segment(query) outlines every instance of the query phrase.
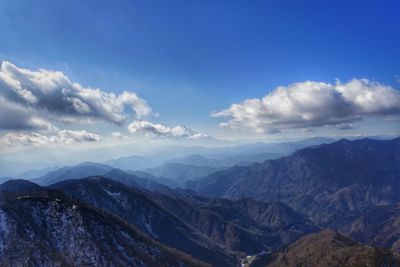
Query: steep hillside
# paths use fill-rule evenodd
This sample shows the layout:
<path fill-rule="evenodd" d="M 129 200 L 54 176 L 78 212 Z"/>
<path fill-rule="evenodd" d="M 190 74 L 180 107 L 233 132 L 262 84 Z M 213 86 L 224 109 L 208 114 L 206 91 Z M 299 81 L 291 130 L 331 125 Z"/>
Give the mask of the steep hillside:
<path fill-rule="evenodd" d="M 245 167 L 235 167 L 215 173 L 199 181 L 189 183 L 186 185 L 201 194 L 209 196 L 234 198 L 251 197 L 264 201 L 278 200 L 288 204 L 296 210 L 311 216 L 313 220 L 323 225 L 331 220 L 334 216 L 376 205 L 395 203 L 400 201 L 400 138 L 390 140 L 378 140 L 366 139 L 353 141 L 341 140 L 332 144 L 309 147 L 298 151 L 287 157 Z"/>
<path fill-rule="evenodd" d="M 191 197 L 177 199 L 166 195 L 159 195 L 154 197 L 158 204 L 175 215 L 187 224 L 191 225 L 210 238 L 230 250 L 238 252 L 242 255 L 253 254 L 266 250 L 274 250 L 279 248 L 308 233 L 317 231 L 317 228 L 305 218 L 288 207 L 280 203 L 262 203 L 251 200 L 241 200 L 236 202 L 225 199 L 215 199 Z M 270 220 L 266 219 L 269 216 L 276 219 Z M 252 201 L 251 207 L 248 205 Z"/>
<path fill-rule="evenodd" d="M 0 194 L 0 266 L 7 266 L 130 266 L 192 266 L 201 266 L 202 264 L 188 256 L 159 244 L 147 237 L 131 226 L 111 214 L 97 211 L 89 207 L 69 200 L 57 192 L 47 191 L 34 194 L 16 194 L 4 193 Z"/>
<path fill-rule="evenodd" d="M 71 197 L 73 197 L 90 205 L 110 212 L 119 216 L 129 223 L 135 226 L 156 240 L 190 254 L 199 259 L 217 266 L 231 266 L 235 264 L 234 256 L 227 253 L 213 242 L 188 225 L 182 222 L 176 217 L 161 207 L 152 200 L 147 193 L 113 180 L 97 177 L 91 177 L 83 179 L 65 181 L 50 186 L 52 188 L 61 190 Z"/>
<path fill-rule="evenodd" d="M 355 240 L 361 242 L 374 246 L 383 248 L 392 249 L 400 253 L 400 204 L 396 204 L 394 205 L 384 205 L 376 206 L 357 212 L 350 213 L 346 216 L 337 218 L 329 223 L 329 227 L 333 228 L 349 236 Z"/>
<path fill-rule="evenodd" d="M 289 267 L 304 266 L 311 267 L 330 266 L 353 267 L 376 266 L 382 266 L 395 267 L 400 266 L 399 256 L 389 251 L 374 248 L 359 244 L 349 238 L 332 231 L 325 230 L 320 232 L 311 234 L 301 238 L 290 245 L 281 252 L 274 254 L 268 254 L 257 258 L 249 265 L 253 267 L 259 266 L 280 267 Z"/>

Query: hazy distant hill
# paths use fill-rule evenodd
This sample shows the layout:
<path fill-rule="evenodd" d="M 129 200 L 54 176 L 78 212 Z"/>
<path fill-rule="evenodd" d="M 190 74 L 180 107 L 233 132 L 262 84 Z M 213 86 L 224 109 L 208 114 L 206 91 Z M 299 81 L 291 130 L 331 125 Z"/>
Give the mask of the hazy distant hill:
<path fill-rule="evenodd" d="M 51 171 L 40 177 L 31 180 L 41 185 L 47 185 L 62 181 L 68 179 L 76 179 L 86 177 L 88 176 L 101 175 L 106 173 L 113 169 L 111 166 L 103 164 L 91 162 L 86 162 L 73 166 L 68 166 L 52 171 Z"/>
<path fill-rule="evenodd" d="M 208 175 L 222 169 L 217 167 L 201 166 L 190 165 L 178 163 L 174 163 L 170 162 L 156 168 L 149 169 L 143 170 L 146 172 L 159 177 L 166 177 L 174 179 L 177 183 L 182 184 L 189 180 L 194 180 Z"/>
<path fill-rule="evenodd" d="M 224 168 L 229 167 L 236 165 L 247 165 L 256 162 L 262 162 L 269 159 L 275 159 L 280 157 L 284 154 L 262 152 L 258 154 L 239 154 L 225 157 L 218 159 L 214 158 L 210 158 L 196 154 L 181 158 L 171 160 L 170 163 L 178 163 L 186 165 L 190 165 L 194 166 L 203 167 Z"/>
<path fill-rule="evenodd" d="M 268 159 L 274 159 L 279 157 L 279 154 L 267 153 L 260 153 L 262 154 L 248 155 L 237 155 L 219 159 L 207 158 L 200 155 L 192 155 L 182 158 L 173 160 L 155 168 L 146 169 L 143 171 L 157 177 L 167 177 L 173 179 L 177 185 L 181 185 L 190 180 L 195 180 L 209 175 L 220 170 L 236 165 L 247 165 L 256 162 L 262 162 Z"/>
<path fill-rule="evenodd" d="M 115 168 L 118 168 L 124 170 L 143 170 L 143 169 L 155 167 L 163 163 L 163 161 L 160 161 L 156 159 L 151 159 L 139 156 L 138 156 L 132 155 L 134 156 L 128 156 L 106 161 L 104 163 L 111 166 Z"/>
<path fill-rule="evenodd" d="M 111 179 L 125 184 L 131 186 L 144 189 L 151 191 L 155 191 L 162 192 L 168 194 L 174 194 L 171 188 L 163 184 L 156 182 L 163 180 L 163 178 L 159 178 L 155 180 L 151 179 L 148 175 L 143 175 L 140 177 L 136 175 L 123 171 L 119 169 L 112 169 L 111 171 L 104 174 L 103 176 Z"/>
<path fill-rule="evenodd" d="M 35 177 L 28 174 L 32 170 L 36 171 L 56 166 L 75 165 L 80 162 L 87 161 L 102 162 L 115 168 L 119 168 L 123 170 L 142 170 L 148 168 L 154 168 L 173 160 L 197 154 L 212 159 L 219 159 L 233 157 L 240 155 L 254 155 L 264 153 L 268 153 L 286 155 L 298 149 L 311 145 L 334 142 L 333 139 L 317 137 L 319 138 L 311 138 L 299 141 L 283 141 L 279 143 L 270 143 L 262 142 L 238 145 L 233 143 L 225 142 L 208 146 L 182 145 L 154 146 L 150 144 L 138 147 L 137 144 L 119 145 L 111 147 L 104 147 L 86 150 L 71 150 L 63 148 L 33 148 L 15 152 L 4 154 L 0 157 L 0 176 L 9 176 L 19 178 L 30 178 Z M 18 176 L 22 173 L 27 171 L 28 175 Z M 37 173 L 37 177 L 43 173 Z"/>
<path fill-rule="evenodd" d="M 139 156 L 135 155 L 122 157 L 106 161 L 103 163 L 123 170 L 141 170 L 159 167 L 164 164 L 170 162 L 197 166 L 220 167 L 227 167 L 235 165 L 242 165 L 254 162 L 259 162 L 291 153 L 298 149 L 311 145 L 334 142 L 334 139 L 317 137 L 299 141 L 295 141 L 275 143 L 260 142 L 240 145 L 229 145 L 212 147 L 194 146 L 168 146 L 160 148 L 158 152 L 154 152 L 151 156 Z"/>
<path fill-rule="evenodd" d="M 108 165 L 99 163 L 89 162 L 85 162 L 74 166 L 69 166 L 63 167 L 54 171 L 51 171 L 40 177 L 32 180 L 32 181 L 41 185 L 48 185 L 71 179 L 78 179 L 93 176 L 105 176 L 126 183 L 126 184 L 144 188 L 150 190 L 161 190 L 163 191 L 171 189 L 162 184 L 166 184 L 172 187 L 178 184 L 173 181 L 174 180 L 168 178 L 156 177 L 148 173 L 137 171 L 129 173 L 112 167 Z"/>
<path fill-rule="evenodd" d="M 24 172 L 17 175 L 15 176 L 19 179 L 31 179 L 35 178 L 40 177 L 52 171 L 59 169 L 60 168 L 54 167 L 46 167 L 48 168 L 29 170 Z"/>

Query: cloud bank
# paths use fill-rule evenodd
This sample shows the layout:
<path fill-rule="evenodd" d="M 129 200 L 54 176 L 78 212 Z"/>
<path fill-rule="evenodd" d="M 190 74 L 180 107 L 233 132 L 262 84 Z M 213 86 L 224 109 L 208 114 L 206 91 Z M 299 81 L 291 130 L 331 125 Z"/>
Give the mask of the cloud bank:
<path fill-rule="evenodd" d="M 28 110 L 18 105 L 13 104 L 8 102 L 3 98 L 0 97 L 0 129 L 7 130 L 42 130 L 46 131 L 57 130 L 57 128 L 51 123 L 40 117 L 33 114 Z"/>
<path fill-rule="evenodd" d="M 160 124 L 154 124 L 148 121 L 143 121 L 136 120 L 131 123 L 128 127 L 129 132 L 134 133 L 140 133 L 144 134 L 148 136 L 156 137 L 171 138 L 191 138 L 195 139 L 209 137 L 206 135 L 198 132 L 194 130 L 183 125 L 179 125 L 174 127 L 170 127 Z"/>
<path fill-rule="evenodd" d="M 333 84 L 311 81 L 295 83 L 286 87 L 278 87 L 261 99 L 249 99 L 237 104 L 233 104 L 227 109 L 211 113 L 211 116 L 226 119 L 219 126 L 224 127 L 254 131 L 260 133 L 278 133 L 282 130 L 297 128 L 307 129 L 329 125 L 348 129 L 352 127 L 351 123 L 361 120 L 366 117 L 381 116 L 400 116 L 400 92 L 391 87 L 365 79 L 354 79 L 346 83 L 337 82 Z"/>
<path fill-rule="evenodd" d="M 96 142 L 102 139 L 100 135 L 83 130 L 79 131 L 65 130 L 60 130 L 57 135 L 51 135 L 49 136 L 34 132 L 27 133 L 21 132 L 8 133 L 0 137 L 0 147 L 26 146 L 38 146 L 52 144 L 69 144 L 77 142 Z"/>
<path fill-rule="evenodd" d="M 0 68 L 0 114 L 0 128 L 4 130 L 40 130 L 52 128 L 53 123 L 60 123 L 84 121 L 95 121 L 99 120 L 117 124 L 122 124 L 128 119 L 132 117 L 140 118 L 150 113 L 151 109 L 145 100 L 138 97 L 135 93 L 126 91 L 120 94 L 110 93 L 97 88 L 93 88 L 85 87 L 77 83 L 70 81 L 68 77 L 61 72 L 42 69 L 35 71 L 20 68 L 9 62 L 3 61 Z"/>

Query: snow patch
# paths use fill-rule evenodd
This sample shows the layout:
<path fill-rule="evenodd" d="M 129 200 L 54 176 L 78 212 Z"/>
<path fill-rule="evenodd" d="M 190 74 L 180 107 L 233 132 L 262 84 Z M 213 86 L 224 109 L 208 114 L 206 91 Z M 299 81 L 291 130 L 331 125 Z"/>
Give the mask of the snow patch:
<path fill-rule="evenodd" d="M 144 223 L 145 226 L 147 230 L 153 237 L 158 238 L 158 236 L 154 233 L 150 224 L 148 223 Z"/>
<path fill-rule="evenodd" d="M 106 189 L 102 187 L 102 188 L 104 191 L 105 192 L 109 195 L 113 197 L 120 197 L 121 195 L 121 193 L 119 192 L 113 192 L 109 191 Z"/>

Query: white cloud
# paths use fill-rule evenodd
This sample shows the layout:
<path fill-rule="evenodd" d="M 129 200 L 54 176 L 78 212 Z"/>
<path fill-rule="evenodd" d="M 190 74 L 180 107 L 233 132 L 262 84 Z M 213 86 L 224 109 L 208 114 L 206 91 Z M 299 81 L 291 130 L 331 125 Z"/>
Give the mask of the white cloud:
<path fill-rule="evenodd" d="M 0 138 L 0 147 L 30 146 L 38 146 L 52 144 L 68 144 L 76 142 L 96 142 L 102 139 L 100 135 L 82 130 L 83 131 L 62 130 L 56 135 L 51 135 L 49 136 L 34 132 L 27 133 L 23 132 L 11 132 L 4 135 Z"/>
<path fill-rule="evenodd" d="M 346 124 L 348 123 L 344 124 L 340 124 L 336 125 L 336 128 L 340 130 L 350 130 L 355 129 L 354 125 L 350 123 Z"/>
<path fill-rule="evenodd" d="M 25 133 L 20 132 L 16 133 L 8 133 L 1 137 L 0 140 L 0 146 L 7 146 L 11 147 L 16 146 L 27 146 L 31 145 L 36 146 L 44 145 L 57 142 L 57 137 L 55 136 L 47 136 L 37 133 L 34 132 L 30 133 Z"/>
<path fill-rule="evenodd" d="M 52 124 L 44 119 L 37 116 L 29 110 L 20 105 L 13 104 L 8 102 L 3 98 L 0 97 L 0 130 L 33 130 L 50 131 L 54 131 L 58 129 Z"/>
<path fill-rule="evenodd" d="M 120 132 L 112 132 L 111 135 L 112 138 L 117 139 L 126 139 L 129 137 L 125 135 L 124 135 Z"/>
<path fill-rule="evenodd" d="M 147 102 L 139 97 L 134 92 L 124 92 L 120 94 L 110 93 L 104 91 L 100 89 L 85 87 L 77 83 L 70 81 L 68 77 L 61 72 L 41 69 L 34 71 L 20 68 L 7 61 L 3 61 L 0 70 L 0 97 L 3 101 L 8 103 L 9 109 L 18 109 L 21 115 L 25 110 L 25 117 L 23 121 L 20 125 L 13 125 L 13 122 L 6 122 L 4 118 L 0 119 L 0 128 L 14 130 L 18 128 L 24 129 L 24 124 L 26 125 L 25 129 L 40 129 L 43 125 L 36 125 L 31 122 L 32 116 L 40 117 L 42 122 L 57 122 L 62 123 L 66 121 L 95 121 L 100 120 L 117 124 L 121 124 L 129 118 L 133 117 L 140 118 L 150 113 L 151 109 Z M 14 112 L 7 112 L 12 120 Z"/>
<path fill-rule="evenodd" d="M 227 119 L 219 125 L 228 128 L 249 130 L 262 133 L 269 133 L 278 132 L 285 129 L 296 128 L 308 129 L 311 127 L 318 127 L 328 125 L 342 126 L 345 125 L 352 127 L 351 122 L 359 121 L 366 117 L 373 116 L 399 116 L 400 112 L 400 92 L 389 86 L 363 79 L 354 79 L 345 84 L 338 81 L 334 84 L 310 81 L 295 83 L 287 87 L 280 86 L 261 99 L 249 99 L 238 104 L 234 104 L 224 110 L 211 113 L 212 116 Z"/>
<path fill-rule="evenodd" d="M 160 124 L 154 124 L 148 121 L 141 121 L 135 120 L 128 126 L 128 130 L 132 133 L 142 133 L 148 136 L 162 137 L 173 138 L 192 138 L 194 139 L 208 137 L 207 135 L 199 133 L 196 131 L 183 125 L 179 125 L 174 127 L 170 127 Z"/>
<path fill-rule="evenodd" d="M 99 141 L 102 139 L 100 135 L 83 130 L 78 131 L 66 130 L 62 130 L 58 132 L 58 136 L 61 143 L 66 143 L 66 144 L 74 142 L 88 142 Z"/>

